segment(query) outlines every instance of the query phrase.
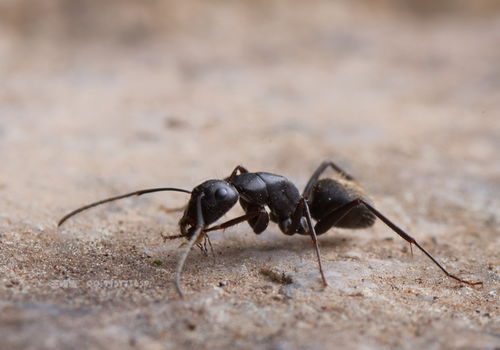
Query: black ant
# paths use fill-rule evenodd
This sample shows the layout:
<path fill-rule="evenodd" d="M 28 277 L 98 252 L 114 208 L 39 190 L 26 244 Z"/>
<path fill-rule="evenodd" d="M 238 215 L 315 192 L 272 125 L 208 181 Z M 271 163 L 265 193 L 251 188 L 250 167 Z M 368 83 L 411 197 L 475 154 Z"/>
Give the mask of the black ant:
<path fill-rule="evenodd" d="M 416 240 L 406 233 L 373 207 L 363 190 L 356 183 L 352 177 L 332 162 L 323 162 L 313 174 L 307 184 L 302 195 L 293 183 L 283 176 L 264 172 L 252 173 L 242 166 L 237 166 L 229 176 L 223 180 L 208 180 L 197 186 L 192 191 L 176 188 L 155 188 L 142 190 L 102 200 L 79 208 L 66 215 L 58 223 L 58 227 L 74 215 L 97 205 L 136 195 L 162 191 L 175 191 L 192 194 L 179 224 L 181 235 L 165 237 L 169 239 L 185 238 L 189 241 L 177 265 L 175 283 L 176 289 L 180 296 L 183 295 L 180 280 L 185 261 L 192 247 L 196 244 L 206 253 L 206 246 L 202 245 L 201 241 L 208 238 L 207 232 L 225 229 L 246 220 L 256 234 L 262 233 L 267 227 L 270 221 L 276 222 L 283 233 L 289 235 L 295 234 L 310 235 L 315 248 L 319 269 L 323 284 L 327 286 L 322 267 L 317 237 L 333 227 L 356 229 L 369 227 L 373 225 L 377 217 L 408 242 L 415 245 L 437 265 L 447 276 L 465 284 L 474 285 L 482 284 L 482 282 L 470 282 L 459 278 L 451 274 L 428 253 Z M 246 214 L 220 224 L 208 227 L 231 209 L 238 200 Z M 341 176 L 337 179 L 318 179 L 329 166 Z M 316 220 L 316 225 L 312 224 L 312 219 Z"/>

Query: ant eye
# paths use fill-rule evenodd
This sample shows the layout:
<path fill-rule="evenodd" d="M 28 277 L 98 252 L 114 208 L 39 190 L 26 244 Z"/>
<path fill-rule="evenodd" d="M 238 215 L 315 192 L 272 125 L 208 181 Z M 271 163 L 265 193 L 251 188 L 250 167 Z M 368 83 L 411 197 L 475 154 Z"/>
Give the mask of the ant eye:
<path fill-rule="evenodd" d="M 228 194 L 227 189 L 223 188 L 220 188 L 215 191 L 215 197 L 217 200 L 221 200 L 225 198 L 227 195 Z"/>

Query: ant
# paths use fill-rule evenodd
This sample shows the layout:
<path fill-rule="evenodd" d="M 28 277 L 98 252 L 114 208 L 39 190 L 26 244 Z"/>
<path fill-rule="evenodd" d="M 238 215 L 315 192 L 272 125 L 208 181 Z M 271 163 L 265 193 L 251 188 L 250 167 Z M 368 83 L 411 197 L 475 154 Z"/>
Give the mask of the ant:
<path fill-rule="evenodd" d="M 242 166 L 237 166 L 229 177 L 222 180 L 214 179 L 203 182 L 191 191 L 168 187 L 145 189 L 101 200 L 76 209 L 59 220 L 58 227 L 71 217 L 87 209 L 109 202 L 132 196 L 162 191 L 172 191 L 188 193 L 191 197 L 179 222 L 181 234 L 164 238 L 169 239 L 186 238 L 188 243 L 177 264 L 175 282 L 175 286 L 179 296 L 183 296 L 180 279 L 187 256 L 195 244 L 206 254 L 206 239 L 210 243 L 207 232 L 226 229 L 247 220 L 256 235 L 262 233 L 267 227 L 270 221 L 277 223 L 281 231 L 287 235 L 299 234 L 310 236 L 315 249 L 320 275 L 324 286 L 328 285 L 323 272 L 317 236 L 326 232 L 333 227 L 354 229 L 372 227 L 377 217 L 411 245 L 414 244 L 449 277 L 467 285 L 477 285 L 483 283 L 466 281 L 450 273 L 428 252 L 413 238 L 373 207 L 364 190 L 355 182 L 354 178 L 331 161 L 325 161 L 314 172 L 301 195 L 295 185 L 285 177 L 267 172 L 250 172 Z M 230 210 L 239 201 L 245 214 L 217 225 L 210 226 Z M 325 178 L 320 180 L 320 177 L 329 166 L 339 174 L 339 179 Z M 316 224 L 311 223 L 314 218 Z M 201 243 L 205 238 L 205 244 Z"/>

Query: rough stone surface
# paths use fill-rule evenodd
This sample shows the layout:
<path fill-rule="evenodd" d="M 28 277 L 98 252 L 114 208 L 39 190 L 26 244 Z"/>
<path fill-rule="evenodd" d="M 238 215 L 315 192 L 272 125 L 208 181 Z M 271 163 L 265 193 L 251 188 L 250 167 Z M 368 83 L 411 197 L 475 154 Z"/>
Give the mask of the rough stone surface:
<path fill-rule="evenodd" d="M 500 17 L 486 6 L 458 12 L 424 7 L 407 10 L 383 2 L 349 5 L 342 2 L 160 2 L 124 2 L 41 2 L 29 12 L 19 3 L 4 1 L 0 37 L 0 329 L 2 348 L 47 349 L 51 348 L 152 349 L 176 348 L 349 349 L 492 349 L 500 347 L 499 285 L 500 239 Z M 185 194 L 165 193 L 124 200 L 82 213 L 57 230 L 56 221 L 70 210 L 97 199 L 153 186 L 178 186 L 189 189 L 207 179 L 227 176 L 238 163 L 252 170 L 280 173 L 302 188 L 312 172 L 323 159 L 333 159 L 359 180 L 381 211 L 409 232 L 452 272 L 466 279 L 484 281 L 483 286 L 469 287 L 449 279 L 415 248 L 413 259 L 407 244 L 380 222 L 370 229 L 355 231 L 333 229 L 319 238 L 329 288 L 322 288 L 309 238 L 282 235 L 274 223 L 259 237 L 243 224 L 211 236 L 216 255 L 207 257 L 194 249 L 183 273 L 184 299 L 178 297 L 171 283 L 183 241 L 163 241 L 161 234 L 177 234 L 180 212 L 169 211 L 186 203 Z M 242 209 L 234 208 L 225 218 L 237 216 Z"/>

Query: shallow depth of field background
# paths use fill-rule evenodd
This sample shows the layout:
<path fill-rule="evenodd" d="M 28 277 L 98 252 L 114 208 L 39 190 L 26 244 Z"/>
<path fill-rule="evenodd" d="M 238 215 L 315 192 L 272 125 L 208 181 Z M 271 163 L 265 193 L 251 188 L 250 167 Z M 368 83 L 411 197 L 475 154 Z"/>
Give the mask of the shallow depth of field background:
<path fill-rule="evenodd" d="M 493 0 L 467 1 L 260 1 L 0 0 L 0 339 L 5 348 L 137 348 L 350 349 L 425 348 L 492 349 L 500 347 L 499 287 L 500 215 L 500 4 Z M 333 229 L 319 238 L 329 287 L 323 291 L 309 237 L 284 236 L 274 224 L 257 237 L 245 223 L 213 235 L 215 258 L 193 249 L 182 278 L 187 297 L 180 300 L 171 284 L 182 241 L 163 242 L 160 234 L 177 235 L 180 212 L 170 211 L 188 201 L 183 194 L 165 193 L 124 200 L 81 214 L 56 231 L 56 221 L 69 210 L 101 198 L 155 186 L 176 186 L 189 189 L 207 179 L 226 177 L 236 165 L 285 175 L 302 189 L 314 169 L 325 159 L 335 160 L 363 185 L 381 211 L 410 233 L 453 273 L 485 284 L 478 287 L 463 286 L 447 278 L 415 248 L 413 259 L 406 243 L 380 222 L 370 229 L 355 231 Z M 241 214 L 236 206 L 224 219 Z"/>

